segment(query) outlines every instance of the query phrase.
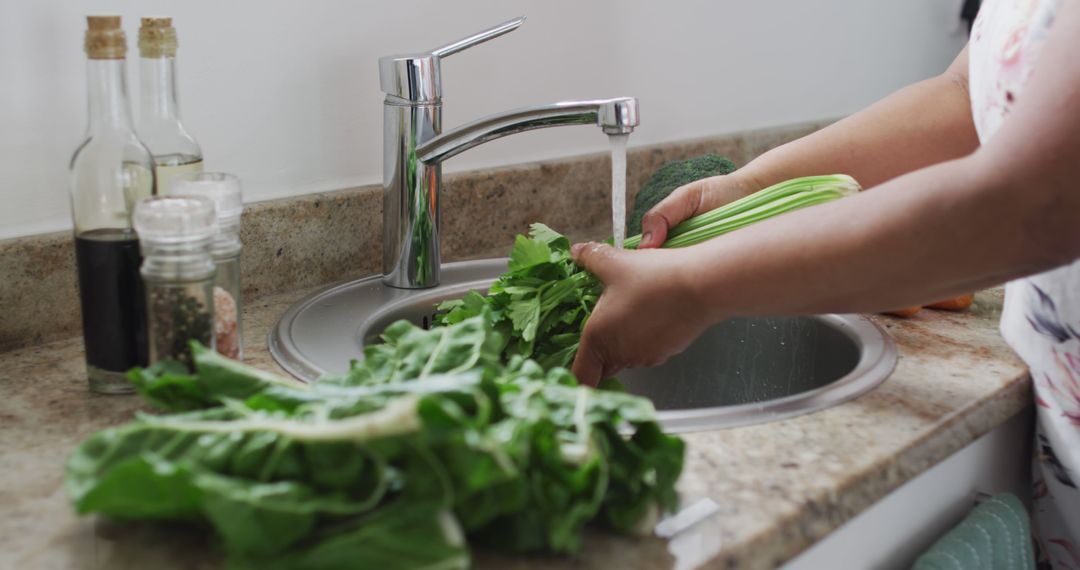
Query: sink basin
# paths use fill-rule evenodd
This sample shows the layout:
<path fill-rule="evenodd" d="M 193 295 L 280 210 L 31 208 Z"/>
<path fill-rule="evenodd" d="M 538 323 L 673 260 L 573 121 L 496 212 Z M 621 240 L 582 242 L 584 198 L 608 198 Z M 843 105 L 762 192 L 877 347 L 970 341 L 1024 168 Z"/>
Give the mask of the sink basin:
<path fill-rule="evenodd" d="M 618 376 L 628 391 L 651 399 L 666 430 L 677 432 L 724 428 L 771 421 L 824 409 L 863 394 L 880 384 L 893 371 L 898 357 L 892 339 L 868 318 L 855 315 L 817 315 L 813 316 L 733 319 L 710 328 L 682 354 L 657 367 L 627 370 Z M 375 342 L 386 325 L 403 318 L 427 327 L 439 301 L 461 296 L 472 289 L 485 290 L 506 267 L 505 258 L 445 264 L 440 287 L 424 290 L 394 289 L 383 285 L 379 275 L 324 289 L 297 302 L 283 314 L 269 334 L 269 348 L 274 358 L 288 373 L 308 382 L 327 372 L 345 372 L 353 359 L 362 358 L 361 346 Z"/>

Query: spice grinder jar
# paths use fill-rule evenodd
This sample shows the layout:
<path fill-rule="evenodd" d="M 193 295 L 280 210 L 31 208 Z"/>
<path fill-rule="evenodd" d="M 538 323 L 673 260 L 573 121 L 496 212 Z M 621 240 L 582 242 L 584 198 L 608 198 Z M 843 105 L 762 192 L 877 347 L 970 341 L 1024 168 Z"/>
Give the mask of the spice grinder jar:
<path fill-rule="evenodd" d="M 177 177 L 169 191 L 170 195 L 183 196 L 200 196 L 213 200 L 217 215 L 217 232 L 211 245 L 211 250 L 217 270 L 213 295 L 215 303 L 214 333 L 217 351 L 227 357 L 243 361 L 243 337 L 240 258 L 242 250 L 240 235 L 240 225 L 243 208 L 240 180 L 235 175 L 213 172 L 203 172 Z"/>
<path fill-rule="evenodd" d="M 143 200 L 135 208 L 133 223 L 139 236 L 143 262 L 139 271 L 145 283 L 150 364 L 166 360 L 179 362 L 193 371 L 193 361 L 190 343 L 196 341 L 209 348 L 214 348 L 213 322 L 214 304 L 213 285 L 216 269 L 210 249 L 218 225 L 213 202 L 205 197 L 154 197 Z"/>

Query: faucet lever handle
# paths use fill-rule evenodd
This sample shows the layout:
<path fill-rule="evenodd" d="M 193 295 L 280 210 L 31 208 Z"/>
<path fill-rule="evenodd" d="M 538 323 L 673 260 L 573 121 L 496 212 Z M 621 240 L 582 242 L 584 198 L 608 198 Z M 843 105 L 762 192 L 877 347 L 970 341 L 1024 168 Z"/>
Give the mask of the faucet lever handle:
<path fill-rule="evenodd" d="M 525 20 L 526 16 L 520 16 L 469 36 L 455 41 L 443 46 L 431 50 L 431 54 L 440 58 L 452 55 L 466 49 L 508 33 L 518 28 Z"/>
<path fill-rule="evenodd" d="M 526 18 L 522 16 L 427 52 L 384 56 L 379 59 L 380 87 L 388 96 L 411 103 L 425 103 L 438 102 L 441 96 L 440 62 L 442 58 L 510 32 L 519 27 Z"/>

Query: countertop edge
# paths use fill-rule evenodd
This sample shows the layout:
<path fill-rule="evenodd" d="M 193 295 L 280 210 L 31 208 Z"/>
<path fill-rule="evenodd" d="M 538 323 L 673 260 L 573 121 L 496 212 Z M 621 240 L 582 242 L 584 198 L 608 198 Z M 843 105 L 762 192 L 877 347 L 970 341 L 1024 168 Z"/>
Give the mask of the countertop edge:
<path fill-rule="evenodd" d="M 740 545 L 739 551 L 751 553 L 743 562 L 754 562 L 749 568 L 775 568 L 787 563 L 899 488 L 1019 414 L 1033 403 L 1032 382 L 1026 372 L 1012 378 L 1006 388 L 951 415 L 945 426 L 914 441 L 889 461 L 878 463 L 878 468 L 864 472 L 831 490 L 836 497 L 849 497 L 853 500 L 833 500 L 824 492 L 815 501 L 815 511 L 829 513 L 828 525 L 814 525 L 809 535 L 797 516 L 781 518 L 772 532 L 762 532 Z M 734 550 L 729 550 L 714 557 L 698 568 L 730 568 L 728 562 L 737 554 Z M 778 552 L 780 556 L 767 560 L 754 552 Z M 984 416 L 992 419 L 980 420 Z"/>

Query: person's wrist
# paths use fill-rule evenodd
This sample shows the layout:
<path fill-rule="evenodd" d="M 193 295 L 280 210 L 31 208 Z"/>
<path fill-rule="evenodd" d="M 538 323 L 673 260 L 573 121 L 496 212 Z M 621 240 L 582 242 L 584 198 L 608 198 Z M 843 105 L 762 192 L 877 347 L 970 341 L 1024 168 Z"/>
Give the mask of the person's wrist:
<path fill-rule="evenodd" d="M 747 195 L 764 189 L 775 184 L 799 175 L 812 174 L 808 172 L 800 173 L 801 169 L 789 157 L 790 153 L 782 152 L 786 145 L 782 145 L 760 155 L 731 174 L 738 174 L 743 189 Z"/>
<path fill-rule="evenodd" d="M 674 298 L 679 300 L 679 305 L 685 309 L 682 316 L 702 327 L 706 327 L 729 318 L 721 303 L 723 296 L 716 294 L 716 284 L 712 283 L 701 253 L 699 245 L 682 249 L 671 250 L 672 276 L 673 290 L 669 292 Z"/>
<path fill-rule="evenodd" d="M 732 182 L 741 198 L 747 196 L 761 190 L 765 187 L 762 183 L 754 168 L 747 166 L 728 175 L 733 178 Z"/>

